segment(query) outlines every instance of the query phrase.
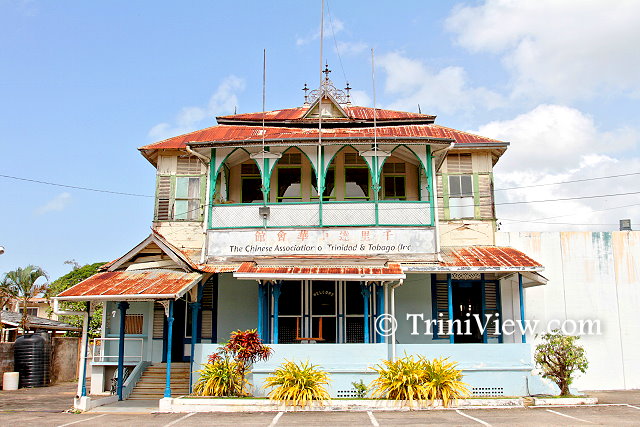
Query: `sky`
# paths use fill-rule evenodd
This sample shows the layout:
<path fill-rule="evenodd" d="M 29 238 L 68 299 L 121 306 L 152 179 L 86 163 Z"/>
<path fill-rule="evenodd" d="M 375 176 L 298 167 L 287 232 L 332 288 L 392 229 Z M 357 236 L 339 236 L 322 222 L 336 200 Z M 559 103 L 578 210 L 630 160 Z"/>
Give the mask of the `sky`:
<path fill-rule="evenodd" d="M 0 258 L 0 273 L 33 263 L 44 268 L 52 280 L 72 269 L 65 261 L 74 260 L 81 264 L 113 260 L 126 252 L 150 234 L 156 170 L 137 152 L 137 147 L 171 136 L 214 125 L 216 115 L 262 111 L 262 58 L 266 48 L 266 110 L 289 108 L 303 104 L 302 86 L 318 87 L 320 60 L 320 0 L 264 2 L 74 1 L 0 0 L 0 244 L 7 251 Z M 355 105 L 372 106 L 374 86 L 377 107 L 436 114 L 438 124 L 506 141 L 512 144 L 495 168 L 496 207 L 501 231 L 618 230 L 618 219 L 629 218 L 636 230 L 640 221 L 640 54 L 639 2 L 634 0 L 599 1 L 565 0 L 403 1 L 399 2 L 325 0 L 324 60 L 330 65 L 332 81 L 341 89 L 349 81 Z M 109 191 L 97 192 L 17 180 L 6 176 Z"/>

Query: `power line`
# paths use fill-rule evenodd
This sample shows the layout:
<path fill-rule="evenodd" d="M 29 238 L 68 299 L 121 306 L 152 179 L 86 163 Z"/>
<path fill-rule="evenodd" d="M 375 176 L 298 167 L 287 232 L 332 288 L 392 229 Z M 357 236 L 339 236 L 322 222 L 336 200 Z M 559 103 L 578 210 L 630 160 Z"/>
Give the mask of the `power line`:
<path fill-rule="evenodd" d="M 515 222 L 540 222 L 546 220 L 559 218 L 576 215 L 573 213 L 569 214 L 561 215 L 556 216 L 540 218 L 531 220 L 520 220 L 512 219 L 500 218 L 500 220 Z M 609 208 L 591 210 L 589 213 L 595 212 L 599 212 L 618 209 L 630 207 L 640 206 L 640 203 L 631 204 Z"/>
<path fill-rule="evenodd" d="M 329 1 L 327 0 L 327 12 L 329 19 L 330 25 L 335 46 L 340 65 L 345 80 L 348 84 L 348 80 L 344 69 L 336 38 L 331 14 L 329 5 Z"/>
<path fill-rule="evenodd" d="M 0 177 L 17 180 L 48 185 L 81 190 L 112 194 L 139 197 L 153 198 L 155 196 L 139 194 L 115 191 L 85 187 L 69 185 L 56 183 L 45 181 L 30 179 L 19 177 L 7 175 L 0 174 Z"/>
<path fill-rule="evenodd" d="M 599 177 L 581 179 L 575 180 L 565 181 L 553 183 L 539 184 L 535 184 L 526 186 L 510 187 L 493 190 L 495 191 L 501 191 L 518 189 L 547 186 L 564 184 L 589 181 L 607 179 L 621 177 L 631 176 L 636 175 L 640 175 L 640 171 L 636 173 L 630 173 L 626 174 L 614 175 Z"/>

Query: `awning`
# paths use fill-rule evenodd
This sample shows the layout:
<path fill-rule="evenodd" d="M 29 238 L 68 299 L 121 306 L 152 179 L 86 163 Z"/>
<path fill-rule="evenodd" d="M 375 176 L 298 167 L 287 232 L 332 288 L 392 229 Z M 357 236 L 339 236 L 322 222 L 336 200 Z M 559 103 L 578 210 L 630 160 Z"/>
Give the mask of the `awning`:
<path fill-rule="evenodd" d="M 402 267 L 404 272 L 428 272 L 433 273 L 444 272 L 495 273 L 505 277 L 515 273 L 523 273 L 523 286 L 527 287 L 547 284 L 547 279 L 539 273 L 545 269 L 542 265 L 522 252 L 510 247 L 488 246 L 469 246 L 467 247 L 442 247 L 441 252 L 442 261 L 433 263 L 403 263 Z"/>
<path fill-rule="evenodd" d="M 119 271 L 98 273 L 59 294 L 56 298 L 60 300 L 75 300 L 79 301 L 104 300 L 120 301 L 129 300 L 149 300 L 176 299 L 181 297 L 200 281 L 203 275 L 199 273 L 192 273 L 170 270 L 147 270 L 145 271 Z"/>
<path fill-rule="evenodd" d="M 387 281 L 404 279 L 406 277 L 399 264 L 394 264 L 390 263 L 385 266 L 366 267 L 364 266 L 339 266 L 317 265 L 258 265 L 254 262 L 244 262 L 234 274 L 235 278 L 242 279 L 265 280 L 296 280 L 309 279 L 326 280 Z"/>
<path fill-rule="evenodd" d="M 28 315 L 28 323 L 30 329 L 41 329 L 57 331 L 81 331 L 82 329 L 64 322 Z M 2 324 L 14 327 L 19 327 L 22 320 L 22 313 L 0 310 L 0 321 Z"/>

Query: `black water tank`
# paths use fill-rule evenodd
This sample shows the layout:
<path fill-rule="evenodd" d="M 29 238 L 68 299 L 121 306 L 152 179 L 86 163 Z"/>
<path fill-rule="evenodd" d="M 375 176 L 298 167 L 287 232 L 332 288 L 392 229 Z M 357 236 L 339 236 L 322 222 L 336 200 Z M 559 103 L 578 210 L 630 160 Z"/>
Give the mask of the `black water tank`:
<path fill-rule="evenodd" d="M 19 374 L 19 388 L 25 387 L 29 388 L 46 386 L 49 374 L 49 362 L 47 340 L 39 334 L 30 334 L 18 337 L 15 342 L 14 347 L 14 357 L 15 369 Z"/>

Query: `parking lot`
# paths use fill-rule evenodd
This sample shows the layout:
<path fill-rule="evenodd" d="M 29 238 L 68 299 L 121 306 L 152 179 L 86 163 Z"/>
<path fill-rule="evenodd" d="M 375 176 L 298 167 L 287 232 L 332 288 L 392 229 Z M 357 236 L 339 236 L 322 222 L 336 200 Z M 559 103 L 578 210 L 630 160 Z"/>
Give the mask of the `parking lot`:
<path fill-rule="evenodd" d="M 110 413 L 106 414 L 94 413 L 75 414 L 71 413 L 55 413 L 35 411 L 0 411 L 0 425 L 77 427 L 102 425 L 115 426 L 177 426 L 264 426 L 421 426 L 425 425 L 488 426 L 518 426 L 615 425 L 619 426 L 639 424 L 640 406 L 616 404 L 580 407 L 475 409 L 459 409 L 396 412 L 398 411 L 352 412 L 219 413 L 155 414 Z"/>

